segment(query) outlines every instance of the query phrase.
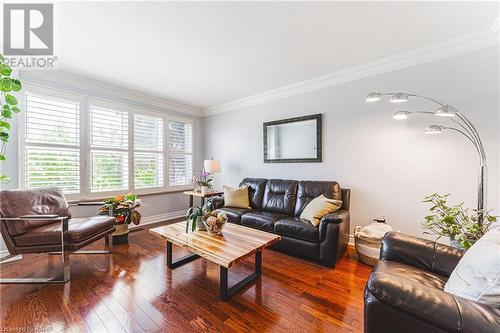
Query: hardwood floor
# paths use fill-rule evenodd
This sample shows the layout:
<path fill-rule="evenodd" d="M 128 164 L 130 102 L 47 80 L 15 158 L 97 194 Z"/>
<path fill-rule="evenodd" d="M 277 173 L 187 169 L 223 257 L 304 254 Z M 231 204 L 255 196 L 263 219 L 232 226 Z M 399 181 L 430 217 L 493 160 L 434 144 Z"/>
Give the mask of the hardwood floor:
<path fill-rule="evenodd" d="M 263 276 L 257 283 L 225 302 L 218 298 L 219 278 L 219 269 L 217 265 L 200 259 L 171 271 L 165 267 L 165 241 L 144 229 L 130 234 L 128 244 L 115 245 L 113 255 L 72 255 L 71 260 L 71 281 L 62 286 L 52 285 L 0 285 L 0 331 L 7 332 L 234 332 L 363 332 L 363 289 L 371 268 L 357 261 L 354 249 L 350 248 L 335 268 L 330 269 L 270 250 L 265 250 L 263 256 Z M 0 276 L 43 276 L 60 267 L 58 256 L 36 255 L 26 255 L 23 260 L 1 265 Z M 230 286 L 250 273 L 253 268 L 253 256 L 230 269 Z M 174 247 L 175 255 L 187 254 L 179 247 Z M 100 243 L 90 246 L 96 249 L 104 245 Z"/>

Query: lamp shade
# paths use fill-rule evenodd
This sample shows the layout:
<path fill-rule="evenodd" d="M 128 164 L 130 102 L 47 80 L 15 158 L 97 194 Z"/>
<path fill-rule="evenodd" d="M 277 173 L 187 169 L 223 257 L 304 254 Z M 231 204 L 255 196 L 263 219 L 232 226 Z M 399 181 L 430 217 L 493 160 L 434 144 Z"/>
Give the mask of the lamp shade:
<path fill-rule="evenodd" d="M 214 173 L 219 173 L 221 170 L 220 165 L 220 161 L 218 160 L 205 160 L 204 163 L 204 167 L 205 171 L 213 174 Z"/>

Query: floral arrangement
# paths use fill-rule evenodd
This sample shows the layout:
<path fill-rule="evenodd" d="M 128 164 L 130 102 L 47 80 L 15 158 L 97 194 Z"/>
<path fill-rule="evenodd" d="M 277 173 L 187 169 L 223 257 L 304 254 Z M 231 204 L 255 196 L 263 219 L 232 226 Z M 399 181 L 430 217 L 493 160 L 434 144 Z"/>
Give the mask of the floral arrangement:
<path fill-rule="evenodd" d="M 141 206 L 141 201 L 137 197 L 137 195 L 129 193 L 129 194 L 108 198 L 104 200 L 104 204 L 98 211 L 98 215 L 109 215 L 109 207 L 112 206 L 112 211 L 117 223 L 119 224 L 126 223 L 128 224 L 133 223 L 138 226 L 141 220 L 141 215 L 136 209 Z"/>
<path fill-rule="evenodd" d="M 435 193 L 426 197 L 423 202 L 433 204 L 430 209 L 431 215 L 426 216 L 422 227 L 427 230 L 423 233 L 449 237 L 452 245 L 459 248 L 468 249 L 489 230 L 493 223 L 497 221 L 497 217 L 490 215 L 488 211 L 484 211 L 472 210 L 472 214 L 468 209 L 463 209 L 463 203 L 457 205 L 449 206 L 447 201 L 450 194 L 440 195 Z M 482 221 L 479 220 L 482 216 Z"/>
<path fill-rule="evenodd" d="M 209 172 L 203 171 L 200 176 L 199 178 L 193 176 L 192 183 L 201 188 L 201 187 L 205 187 L 209 189 L 212 189 L 213 187 L 213 177 Z"/>
<path fill-rule="evenodd" d="M 186 220 L 187 218 L 186 227 L 186 233 L 188 233 L 189 227 L 190 225 L 193 232 L 196 230 L 197 221 L 201 221 L 199 222 L 202 223 L 201 220 L 203 216 L 207 213 L 208 213 L 212 212 L 213 208 L 213 204 L 211 200 L 208 200 L 206 204 L 202 207 L 196 206 L 189 208 L 186 214 Z"/>

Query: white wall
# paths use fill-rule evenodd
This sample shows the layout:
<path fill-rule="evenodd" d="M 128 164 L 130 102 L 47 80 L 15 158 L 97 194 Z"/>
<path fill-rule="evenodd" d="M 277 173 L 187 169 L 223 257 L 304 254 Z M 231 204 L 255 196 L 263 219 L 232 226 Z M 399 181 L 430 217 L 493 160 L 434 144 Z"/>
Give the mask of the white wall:
<path fill-rule="evenodd" d="M 216 176 L 216 185 L 237 185 L 243 177 L 258 177 L 313 180 L 336 180 L 344 187 L 352 189 L 351 213 L 351 232 L 355 225 L 364 225 L 383 212 L 389 222 L 395 229 L 421 236 L 420 224 L 429 207 L 420 201 L 429 193 L 452 193 L 454 202 L 465 201 L 467 206 L 474 208 L 476 204 L 477 169 L 478 161 L 473 146 L 464 138 L 452 133 L 444 133 L 440 136 L 423 135 L 423 129 L 426 125 L 446 122 L 436 117 L 416 117 L 400 122 L 391 119 L 392 113 L 401 108 L 412 110 L 426 109 L 433 110 L 432 104 L 415 101 L 402 105 L 391 104 L 387 100 L 372 104 L 365 103 L 365 97 L 369 91 L 404 91 L 431 96 L 449 103 L 468 115 L 477 126 L 484 141 L 489 163 L 489 183 L 488 206 L 500 214 L 499 191 L 500 133 L 499 110 L 499 48 L 490 48 L 484 50 L 343 84 L 309 93 L 203 118 L 205 157 L 210 156 L 221 160 L 222 173 Z M 305 164 L 263 164 L 262 122 L 316 113 L 323 113 L 323 163 Z"/>

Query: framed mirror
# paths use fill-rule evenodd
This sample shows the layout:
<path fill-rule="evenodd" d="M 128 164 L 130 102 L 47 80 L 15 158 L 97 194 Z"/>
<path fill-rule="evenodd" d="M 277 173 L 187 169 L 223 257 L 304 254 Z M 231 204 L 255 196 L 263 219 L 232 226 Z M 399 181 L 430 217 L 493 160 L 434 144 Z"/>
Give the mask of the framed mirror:
<path fill-rule="evenodd" d="M 322 162 L 322 114 L 315 114 L 313 115 L 299 117 L 267 122 L 263 124 L 264 152 L 264 163 L 291 163 L 318 162 Z"/>

